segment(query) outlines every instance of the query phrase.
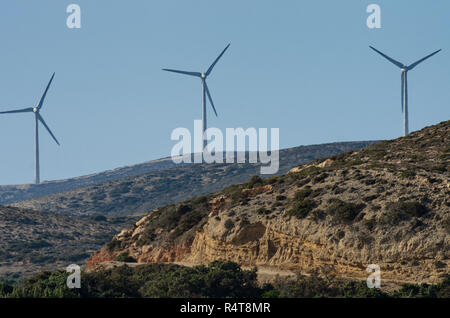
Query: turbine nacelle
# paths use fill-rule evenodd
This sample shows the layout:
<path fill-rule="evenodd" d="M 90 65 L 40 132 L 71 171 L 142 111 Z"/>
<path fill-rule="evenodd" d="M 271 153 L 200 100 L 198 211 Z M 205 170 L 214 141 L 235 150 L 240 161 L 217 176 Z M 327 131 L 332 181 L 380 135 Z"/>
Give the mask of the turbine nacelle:
<path fill-rule="evenodd" d="M 201 77 L 202 79 L 206 79 L 207 75 L 205 73 L 201 73 Z"/>
<path fill-rule="evenodd" d="M 39 112 L 38 111 L 38 108 L 36 107 L 34 107 L 32 111 L 35 113 Z"/>
<path fill-rule="evenodd" d="M 406 66 L 405 68 L 401 68 L 401 70 L 403 73 L 408 71 L 408 69 Z"/>

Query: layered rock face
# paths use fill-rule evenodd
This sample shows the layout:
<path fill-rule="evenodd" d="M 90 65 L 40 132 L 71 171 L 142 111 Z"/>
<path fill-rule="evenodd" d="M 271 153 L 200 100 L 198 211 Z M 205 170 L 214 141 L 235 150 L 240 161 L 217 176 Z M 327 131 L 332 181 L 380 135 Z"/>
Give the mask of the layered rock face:
<path fill-rule="evenodd" d="M 382 279 L 401 282 L 436 282 L 449 272 L 450 214 L 450 140 L 449 135 L 450 121 L 411 134 L 407 137 L 372 145 L 362 150 L 315 161 L 292 169 L 287 175 L 262 180 L 255 177 L 245 184 L 228 187 L 219 193 L 186 201 L 151 211 L 131 229 L 122 231 L 108 245 L 91 257 L 87 267 L 91 269 L 103 262 L 113 260 L 125 250 L 140 262 L 179 262 L 187 264 L 207 263 L 216 260 L 232 260 L 244 266 L 262 266 L 282 270 L 291 270 L 309 273 L 325 266 L 339 277 L 365 278 L 370 274 L 365 270 L 369 264 L 376 264 L 380 267 Z"/>

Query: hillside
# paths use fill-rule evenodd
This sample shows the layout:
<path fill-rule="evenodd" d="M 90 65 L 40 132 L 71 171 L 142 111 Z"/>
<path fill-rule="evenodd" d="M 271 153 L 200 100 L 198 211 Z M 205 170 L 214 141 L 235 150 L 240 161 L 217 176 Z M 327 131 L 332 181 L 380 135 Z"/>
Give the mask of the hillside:
<path fill-rule="evenodd" d="M 133 165 L 106 171 L 99 173 L 68 179 L 53 181 L 45 181 L 38 185 L 34 184 L 14 185 L 0 185 L 0 204 L 4 205 L 35 198 L 50 194 L 71 190 L 105 182 L 122 179 L 144 174 L 153 171 L 163 170 L 175 167 L 175 165 L 169 157 L 164 159 L 156 160 L 140 164 Z"/>
<path fill-rule="evenodd" d="M 383 280 L 414 282 L 437 282 L 449 274 L 450 212 L 450 120 L 413 133 L 406 137 L 377 143 L 363 149 L 318 160 L 295 168 L 285 175 L 264 179 L 254 177 L 247 183 L 231 186 L 222 191 L 153 210 L 131 228 L 120 233 L 88 261 L 88 269 L 94 269 L 124 253 L 143 263 L 160 262 L 176 262 L 184 264 L 204 264 L 218 259 L 234 261 L 244 266 L 256 266 L 312 273 L 319 267 L 327 266 L 333 274 L 342 277 L 367 278 L 366 266 L 370 264 L 379 264 Z"/>
<path fill-rule="evenodd" d="M 154 208 L 184 200 L 194 196 L 199 196 L 218 191 L 229 185 L 244 182 L 254 175 L 259 174 L 260 164 L 184 164 L 174 167 L 172 161 L 168 163 L 163 160 L 153 164 L 148 164 L 145 169 L 139 166 L 131 167 L 127 170 L 125 168 L 109 172 L 108 177 L 114 180 L 54 194 L 13 204 L 13 206 L 30 209 L 70 215 L 93 215 L 97 214 L 116 215 L 143 214 Z M 372 142 L 342 142 L 327 144 L 297 147 L 280 151 L 280 174 L 285 173 L 296 165 L 343 152 L 362 148 Z M 105 174 L 94 176 L 88 180 L 98 180 L 107 178 Z M 124 178 L 125 175 L 135 174 L 138 170 L 143 173 L 132 177 Z M 144 173 L 147 168 L 154 171 Z"/>
<path fill-rule="evenodd" d="M 107 242 L 126 225 L 131 225 L 136 218 L 98 218 L 84 219 L 43 212 L 7 207 L 0 206 L 0 277 L 4 278 L 15 279 L 37 273 L 43 270 L 47 270 L 64 268 L 73 263 L 84 263 L 91 254 Z"/>

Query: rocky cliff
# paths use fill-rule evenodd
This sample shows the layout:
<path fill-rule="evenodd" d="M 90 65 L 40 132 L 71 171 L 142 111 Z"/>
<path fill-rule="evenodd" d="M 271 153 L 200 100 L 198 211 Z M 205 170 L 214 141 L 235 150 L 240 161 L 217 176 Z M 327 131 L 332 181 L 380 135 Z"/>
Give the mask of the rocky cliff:
<path fill-rule="evenodd" d="M 89 260 L 88 268 L 93 269 L 102 262 L 114 260 L 120 253 L 127 252 L 140 262 L 179 262 L 192 264 L 207 263 L 214 260 L 231 260 L 245 266 L 261 266 L 293 270 L 308 273 L 326 264 L 338 276 L 360 278 L 369 276 L 366 269 L 369 264 L 380 265 L 382 279 L 394 281 L 423 282 L 436 282 L 449 273 L 450 211 L 450 135 L 450 120 L 395 140 L 377 143 L 358 151 L 350 152 L 296 167 L 287 174 L 263 180 L 255 176 L 247 183 L 231 186 L 218 193 L 192 199 L 153 210 L 128 230 L 124 230 Z"/>

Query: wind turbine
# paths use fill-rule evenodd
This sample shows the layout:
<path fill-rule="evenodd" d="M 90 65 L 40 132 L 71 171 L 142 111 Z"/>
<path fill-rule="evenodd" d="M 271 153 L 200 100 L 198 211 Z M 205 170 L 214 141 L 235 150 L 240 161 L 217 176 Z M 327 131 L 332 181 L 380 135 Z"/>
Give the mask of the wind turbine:
<path fill-rule="evenodd" d="M 230 44 L 228 44 L 225 48 L 211 65 L 205 73 L 197 72 L 190 72 L 171 69 L 162 69 L 165 71 L 183 74 L 186 75 L 193 76 L 201 78 L 202 84 L 202 136 L 203 146 L 202 150 L 206 149 L 206 138 L 205 133 L 207 129 L 206 103 L 206 94 L 208 98 L 216 116 L 218 116 L 209 90 L 207 85 L 206 80 L 212 71 L 216 64 L 223 55 L 228 48 L 229 48 Z"/>
<path fill-rule="evenodd" d="M 409 133 L 408 112 L 408 91 L 407 76 L 408 72 L 427 59 L 431 57 L 441 51 L 441 49 L 436 51 L 432 53 L 412 64 L 408 66 L 402 63 L 395 60 L 381 52 L 374 47 L 370 46 L 370 48 L 385 58 L 392 63 L 400 68 L 402 72 L 401 75 L 401 92 L 402 110 L 404 117 L 404 134 L 406 137 Z"/>
<path fill-rule="evenodd" d="M 37 106 L 28 108 L 10 111 L 0 112 L 0 114 L 21 113 L 25 113 L 30 112 L 34 113 L 35 117 L 35 183 L 38 184 L 40 183 L 40 178 L 39 155 L 39 131 L 38 133 L 39 120 L 47 130 L 57 144 L 60 145 L 58 141 L 40 114 L 46 95 L 55 75 L 54 72 Z"/>

